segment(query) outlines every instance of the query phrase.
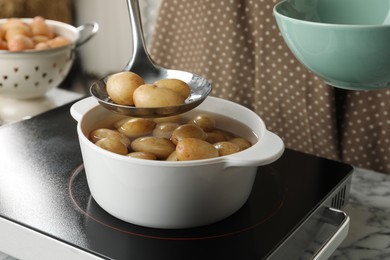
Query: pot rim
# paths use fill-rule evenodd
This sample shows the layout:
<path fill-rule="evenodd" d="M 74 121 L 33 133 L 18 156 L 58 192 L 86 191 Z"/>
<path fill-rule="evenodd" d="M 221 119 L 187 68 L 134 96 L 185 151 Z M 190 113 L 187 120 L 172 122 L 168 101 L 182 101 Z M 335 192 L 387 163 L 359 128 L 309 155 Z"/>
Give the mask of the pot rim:
<path fill-rule="evenodd" d="M 239 106 L 245 113 L 249 113 L 251 117 L 257 120 L 256 125 L 260 127 L 259 129 L 251 129 L 257 139 L 257 141 L 250 147 L 242 151 L 229 155 L 213 158 L 178 162 L 176 161 L 148 160 L 128 157 L 108 151 L 97 146 L 90 141 L 85 134 L 81 126 L 86 115 L 98 109 L 105 109 L 92 97 L 85 98 L 74 104 L 71 108 L 71 115 L 78 121 L 77 130 L 80 142 L 82 142 L 90 148 L 97 152 L 102 153 L 110 158 L 139 165 L 152 166 L 175 167 L 175 168 L 182 167 L 216 164 L 224 164 L 224 167 L 241 166 L 259 166 L 271 163 L 279 158 L 284 151 L 284 142 L 276 135 L 267 130 L 263 121 L 260 117 L 251 110 L 234 102 L 210 96 L 205 99 L 214 103 L 217 102 L 222 102 L 230 105 L 231 106 Z M 84 114 L 80 115 L 77 106 L 79 105 L 83 106 Z M 245 123 L 239 120 L 238 121 L 245 124 Z M 223 115 L 231 118 L 228 115 Z"/>

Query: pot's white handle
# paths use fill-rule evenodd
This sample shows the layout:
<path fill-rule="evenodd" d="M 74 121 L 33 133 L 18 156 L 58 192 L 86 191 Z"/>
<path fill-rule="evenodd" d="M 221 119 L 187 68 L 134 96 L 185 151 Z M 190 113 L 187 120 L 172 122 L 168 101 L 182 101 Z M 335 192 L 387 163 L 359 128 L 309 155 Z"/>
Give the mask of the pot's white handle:
<path fill-rule="evenodd" d="M 273 162 L 280 158 L 284 151 L 284 144 L 281 138 L 275 134 L 267 130 L 265 130 L 263 137 L 249 149 L 234 154 L 230 154 L 226 162 L 226 167 L 237 166 L 259 166 L 268 164 Z"/>
<path fill-rule="evenodd" d="M 75 120 L 79 122 L 85 113 L 97 105 L 98 105 L 98 103 L 96 99 L 92 97 L 87 97 L 73 104 L 70 109 L 70 112 L 72 116 Z"/>

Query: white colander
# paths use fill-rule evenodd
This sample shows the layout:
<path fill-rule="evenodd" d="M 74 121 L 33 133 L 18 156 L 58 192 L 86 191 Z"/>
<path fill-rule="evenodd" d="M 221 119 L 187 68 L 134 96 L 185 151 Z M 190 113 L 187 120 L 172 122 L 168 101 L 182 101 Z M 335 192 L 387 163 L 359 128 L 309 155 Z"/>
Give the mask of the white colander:
<path fill-rule="evenodd" d="M 76 28 L 68 24 L 51 20 L 46 20 L 47 24 L 52 27 L 55 34 L 63 36 L 70 40 L 71 44 L 61 47 L 43 50 L 35 50 L 18 52 L 0 51 L 0 95 L 18 99 L 26 99 L 39 97 L 44 95 L 48 91 L 59 86 L 59 85 L 68 74 L 75 58 L 75 48 L 87 42 L 98 30 L 98 23 L 89 23 Z M 27 23 L 31 23 L 33 19 L 27 18 L 20 19 Z M 4 24 L 7 19 L 0 19 L 0 24 Z"/>

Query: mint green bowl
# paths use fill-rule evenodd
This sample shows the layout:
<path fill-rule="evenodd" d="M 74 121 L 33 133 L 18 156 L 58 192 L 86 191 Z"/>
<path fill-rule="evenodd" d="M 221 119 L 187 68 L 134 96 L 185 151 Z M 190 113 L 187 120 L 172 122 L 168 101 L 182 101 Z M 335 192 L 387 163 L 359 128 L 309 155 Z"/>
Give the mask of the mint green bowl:
<path fill-rule="evenodd" d="M 330 85 L 341 88 L 355 90 L 368 90 L 381 89 L 390 87 L 390 0 L 385 0 L 288 0 L 276 4 L 273 11 L 280 31 L 285 41 L 292 52 L 301 63 L 312 72 L 322 78 Z"/>

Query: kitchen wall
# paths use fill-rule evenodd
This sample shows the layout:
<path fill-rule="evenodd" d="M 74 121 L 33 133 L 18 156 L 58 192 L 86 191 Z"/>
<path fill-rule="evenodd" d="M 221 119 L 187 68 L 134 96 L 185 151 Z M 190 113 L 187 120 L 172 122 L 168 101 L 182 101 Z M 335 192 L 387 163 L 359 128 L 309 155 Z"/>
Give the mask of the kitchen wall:
<path fill-rule="evenodd" d="M 132 47 L 132 43 L 130 23 L 127 6 L 127 0 L 74 0 L 76 15 L 76 25 L 80 25 L 91 21 L 95 21 L 99 23 L 100 29 L 97 35 L 90 41 L 79 48 L 79 54 L 83 67 L 89 73 L 100 77 L 110 73 L 122 70 L 130 58 Z M 140 7 L 143 26 L 146 43 L 150 45 L 155 20 L 161 0 L 139 0 Z"/>

